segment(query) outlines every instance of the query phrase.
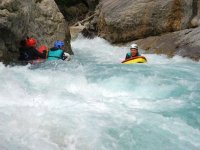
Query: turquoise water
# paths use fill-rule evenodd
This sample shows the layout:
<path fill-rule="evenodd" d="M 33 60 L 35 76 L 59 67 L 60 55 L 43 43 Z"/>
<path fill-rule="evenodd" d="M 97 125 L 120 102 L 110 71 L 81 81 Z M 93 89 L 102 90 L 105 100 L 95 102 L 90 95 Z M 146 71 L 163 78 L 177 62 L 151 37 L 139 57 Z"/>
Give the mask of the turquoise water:
<path fill-rule="evenodd" d="M 187 59 L 176 56 L 176 57 L 169 59 L 161 55 L 143 54 L 149 60 L 147 64 L 124 65 L 120 63 L 128 50 L 128 47 L 122 47 L 112 46 L 105 41 L 99 38 L 91 40 L 80 38 L 72 43 L 72 47 L 75 54 L 70 62 L 56 61 L 58 62 L 47 62 L 43 64 L 31 66 L 32 65 L 24 66 L 6 67 L 0 63 L 0 149 L 3 150 L 158 150 L 200 150 L 200 63 Z"/>

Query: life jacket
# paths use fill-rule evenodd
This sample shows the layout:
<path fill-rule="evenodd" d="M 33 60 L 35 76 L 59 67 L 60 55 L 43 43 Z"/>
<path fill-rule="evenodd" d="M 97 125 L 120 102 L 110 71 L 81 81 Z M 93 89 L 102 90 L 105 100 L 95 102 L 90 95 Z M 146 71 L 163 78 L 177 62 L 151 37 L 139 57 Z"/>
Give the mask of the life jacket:
<path fill-rule="evenodd" d="M 48 52 L 48 56 L 47 60 L 57 60 L 62 59 L 64 51 L 60 49 L 52 49 Z"/>
<path fill-rule="evenodd" d="M 131 52 L 128 52 L 126 56 L 126 59 L 128 59 L 132 57 L 132 56 Z M 139 53 L 139 51 L 136 56 L 141 56 Z M 135 56 L 134 55 L 134 57 L 135 57 Z"/>

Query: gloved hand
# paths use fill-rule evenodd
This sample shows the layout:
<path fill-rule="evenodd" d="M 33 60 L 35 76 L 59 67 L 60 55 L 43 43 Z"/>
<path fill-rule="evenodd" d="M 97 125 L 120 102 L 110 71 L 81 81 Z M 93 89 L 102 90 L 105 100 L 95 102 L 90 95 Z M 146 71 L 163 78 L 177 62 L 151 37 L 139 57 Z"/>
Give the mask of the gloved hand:
<path fill-rule="evenodd" d="M 70 54 L 69 54 L 65 52 L 64 52 L 63 56 L 63 60 L 65 60 L 69 61 L 71 59 Z"/>

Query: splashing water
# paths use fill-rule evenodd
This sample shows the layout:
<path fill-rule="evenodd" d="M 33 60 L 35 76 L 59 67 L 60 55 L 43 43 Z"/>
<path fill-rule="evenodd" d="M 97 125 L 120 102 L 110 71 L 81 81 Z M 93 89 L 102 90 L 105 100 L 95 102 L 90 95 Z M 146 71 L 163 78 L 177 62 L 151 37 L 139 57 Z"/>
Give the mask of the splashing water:
<path fill-rule="evenodd" d="M 58 62 L 47 62 L 42 64 L 30 66 L 31 65 L 24 66 L 6 67 L 0 63 L 0 150 L 7 150 L 84 150 L 154 150 L 158 149 L 167 150 L 200 150 L 200 91 L 200 63 L 187 59 L 182 58 L 177 56 L 170 59 L 162 55 L 144 54 L 149 63 L 143 64 L 126 65 L 120 63 L 124 58 L 129 49 L 125 47 L 112 46 L 102 39 L 98 38 L 90 40 L 79 37 L 72 45 L 75 55 L 70 62 L 56 61 Z"/>

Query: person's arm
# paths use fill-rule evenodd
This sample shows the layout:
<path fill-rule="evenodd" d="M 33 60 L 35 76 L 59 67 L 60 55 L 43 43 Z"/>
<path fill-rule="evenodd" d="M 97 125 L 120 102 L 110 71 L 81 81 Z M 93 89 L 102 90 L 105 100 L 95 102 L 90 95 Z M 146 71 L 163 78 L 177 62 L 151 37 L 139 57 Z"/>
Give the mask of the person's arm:
<path fill-rule="evenodd" d="M 127 52 L 125 59 L 125 60 L 130 58 L 129 54 Z"/>
<path fill-rule="evenodd" d="M 39 57 L 45 59 L 46 59 L 46 55 L 47 51 L 45 50 L 44 49 L 43 53 L 40 53 L 38 50 L 34 49 L 34 53 Z"/>

